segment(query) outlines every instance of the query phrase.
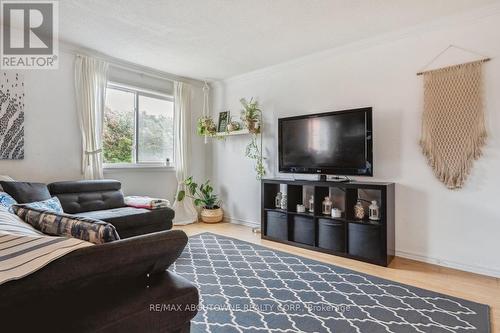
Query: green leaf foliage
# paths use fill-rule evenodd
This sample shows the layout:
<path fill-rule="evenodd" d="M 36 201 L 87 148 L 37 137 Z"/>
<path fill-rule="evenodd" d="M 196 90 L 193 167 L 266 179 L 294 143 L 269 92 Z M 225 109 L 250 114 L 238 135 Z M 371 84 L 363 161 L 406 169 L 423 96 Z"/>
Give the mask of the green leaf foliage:
<path fill-rule="evenodd" d="M 256 101 L 252 98 L 248 102 L 245 98 L 241 98 L 240 101 L 243 107 L 242 117 L 241 117 L 243 121 L 256 121 L 260 120 L 261 114 L 261 110 L 258 105 L 258 102 Z"/>
<path fill-rule="evenodd" d="M 182 201 L 184 198 L 186 194 L 184 190 L 182 190 L 178 192 L 177 197 L 177 201 Z"/>
<path fill-rule="evenodd" d="M 188 189 L 189 195 L 186 195 L 184 191 L 180 191 L 177 197 L 177 201 L 181 201 L 187 196 L 193 199 L 196 206 L 200 206 L 209 209 L 213 209 L 220 205 L 220 201 L 217 194 L 213 193 L 214 189 L 209 180 L 206 181 L 200 185 L 193 181 L 193 177 L 189 177 L 184 180 L 183 184 Z M 181 192 L 184 192 L 184 195 L 180 196 Z"/>

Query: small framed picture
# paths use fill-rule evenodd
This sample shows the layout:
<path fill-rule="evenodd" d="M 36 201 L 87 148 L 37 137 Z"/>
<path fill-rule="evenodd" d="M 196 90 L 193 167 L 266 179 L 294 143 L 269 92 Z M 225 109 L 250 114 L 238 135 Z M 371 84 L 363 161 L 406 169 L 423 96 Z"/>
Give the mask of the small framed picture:
<path fill-rule="evenodd" d="M 226 132 L 230 114 L 230 111 L 219 112 L 218 128 L 217 129 L 218 132 Z"/>

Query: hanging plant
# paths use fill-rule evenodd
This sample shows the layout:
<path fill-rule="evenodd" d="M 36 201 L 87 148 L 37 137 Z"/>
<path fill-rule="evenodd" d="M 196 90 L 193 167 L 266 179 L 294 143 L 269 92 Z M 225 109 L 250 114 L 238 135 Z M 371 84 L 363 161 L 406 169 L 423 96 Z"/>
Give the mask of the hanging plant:
<path fill-rule="evenodd" d="M 248 102 L 244 97 L 239 100 L 243 107 L 243 109 L 241 118 L 246 128 L 248 128 L 249 132 L 255 134 L 260 133 L 260 129 L 261 111 L 258 106 L 258 102 L 252 98 Z"/>
<path fill-rule="evenodd" d="M 257 180 L 260 180 L 265 175 L 265 171 L 264 162 L 265 157 L 263 157 L 261 149 L 259 147 L 257 140 L 257 135 L 253 133 L 251 141 L 247 146 L 245 152 L 245 156 L 251 159 L 255 160 L 256 164 L 255 166 L 255 170 L 257 174 L 256 176 Z"/>
<path fill-rule="evenodd" d="M 197 134 L 201 136 L 214 136 L 216 133 L 216 126 L 214 120 L 209 116 L 204 116 L 200 118 L 199 117 L 197 124 Z"/>

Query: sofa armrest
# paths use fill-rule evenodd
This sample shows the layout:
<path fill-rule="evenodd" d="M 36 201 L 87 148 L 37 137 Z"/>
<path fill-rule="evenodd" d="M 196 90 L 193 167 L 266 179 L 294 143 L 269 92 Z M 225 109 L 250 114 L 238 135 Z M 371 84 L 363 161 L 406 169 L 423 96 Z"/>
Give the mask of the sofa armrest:
<path fill-rule="evenodd" d="M 92 284 L 108 285 L 116 285 L 133 280 L 145 279 L 150 274 L 163 272 L 179 257 L 187 243 L 187 235 L 181 230 L 170 230 L 130 238 L 100 245 L 83 248 L 70 253 L 56 260 L 38 271 L 19 280 L 11 281 L 0 286 L 0 294 L 5 297 L 13 297 L 19 299 L 21 294 L 25 296 L 34 295 L 44 292 L 51 292 L 59 290 L 77 290 Z"/>

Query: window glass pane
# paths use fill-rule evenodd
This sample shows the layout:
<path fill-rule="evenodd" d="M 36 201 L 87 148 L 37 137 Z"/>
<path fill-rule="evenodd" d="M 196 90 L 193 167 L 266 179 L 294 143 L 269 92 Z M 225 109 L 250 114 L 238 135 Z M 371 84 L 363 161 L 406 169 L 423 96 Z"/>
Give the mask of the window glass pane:
<path fill-rule="evenodd" d="M 168 157 L 172 162 L 173 154 L 173 102 L 166 100 L 143 95 L 139 95 L 139 115 L 138 120 L 139 124 L 138 139 L 138 162 L 159 162 L 164 163 Z"/>
<path fill-rule="evenodd" d="M 104 115 L 103 147 L 104 163 L 131 163 L 134 161 L 133 154 L 135 132 L 134 119 L 134 93 L 111 88 L 108 87 L 107 91 Z"/>

